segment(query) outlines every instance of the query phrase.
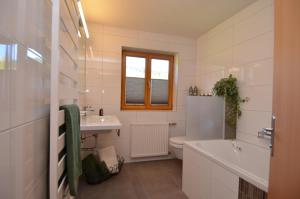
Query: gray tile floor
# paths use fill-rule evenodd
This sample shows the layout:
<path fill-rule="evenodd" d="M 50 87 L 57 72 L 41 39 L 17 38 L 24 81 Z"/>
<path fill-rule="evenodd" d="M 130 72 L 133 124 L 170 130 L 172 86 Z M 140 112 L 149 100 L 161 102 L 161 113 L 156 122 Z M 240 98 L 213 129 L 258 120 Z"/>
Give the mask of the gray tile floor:
<path fill-rule="evenodd" d="M 96 185 L 89 185 L 82 179 L 79 186 L 79 199 L 188 199 L 181 190 L 182 172 L 182 162 L 178 160 L 172 159 L 173 160 L 153 161 L 149 162 L 131 163 L 125 164 L 122 170 L 119 174 L 100 184 Z"/>

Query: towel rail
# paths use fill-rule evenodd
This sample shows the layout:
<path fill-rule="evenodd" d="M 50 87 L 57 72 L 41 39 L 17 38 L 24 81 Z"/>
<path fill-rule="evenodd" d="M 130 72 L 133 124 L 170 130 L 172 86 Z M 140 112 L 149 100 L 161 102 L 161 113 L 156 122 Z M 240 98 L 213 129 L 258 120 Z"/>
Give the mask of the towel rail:
<path fill-rule="evenodd" d="M 66 185 L 67 178 L 65 175 L 63 179 L 61 182 L 58 187 L 57 192 L 57 198 L 62 199 L 64 198 L 66 194 L 65 195 Z"/>
<path fill-rule="evenodd" d="M 68 180 L 66 166 L 66 159 L 65 140 L 66 136 L 64 124 L 65 124 L 65 115 L 63 110 L 59 110 L 59 106 L 67 104 L 78 104 L 79 93 L 78 92 L 78 72 L 79 68 L 78 59 L 78 44 L 79 39 L 78 34 L 78 26 L 74 26 L 73 22 L 79 22 L 79 17 L 73 13 L 77 12 L 75 6 L 69 6 L 72 5 L 77 5 L 77 0 L 52 0 L 52 23 L 51 54 L 51 88 L 50 123 L 50 158 L 49 165 L 50 169 L 49 184 L 49 199 L 67 199 L 71 198 L 69 191 Z M 61 54 L 61 49 L 65 50 L 66 54 Z M 62 21 L 67 26 L 61 26 Z M 69 34 L 60 34 L 65 31 Z"/>
<path fill-rule="evenodd" d="M 66 154 L 64 154 L 62 158 L 59 160 L 58 165 L 58 177 L 57 175 L 58 179 L 63 175 L 63 174 L 66 168 L 66 162 L 65 164 L 66 158 Z"/>
<path fill-rule="evenodd" d="M 63 150 L 63 149 L 65 146 L 65 133 L 61 134 L 58 138 L 57 149 L 58 153 Z"/>

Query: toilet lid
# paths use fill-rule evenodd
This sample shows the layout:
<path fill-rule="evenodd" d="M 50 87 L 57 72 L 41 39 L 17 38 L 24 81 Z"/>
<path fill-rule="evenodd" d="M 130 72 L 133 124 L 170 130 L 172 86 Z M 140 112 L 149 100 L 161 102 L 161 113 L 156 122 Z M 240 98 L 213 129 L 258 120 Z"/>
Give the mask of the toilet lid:
<path fill-rule="evenodd" d="M 170 142 L 178 145 L 183 145 L 186 140 L 186 136 L 181 136 L 177 137 L 172 137 L 170 138 Z"/>

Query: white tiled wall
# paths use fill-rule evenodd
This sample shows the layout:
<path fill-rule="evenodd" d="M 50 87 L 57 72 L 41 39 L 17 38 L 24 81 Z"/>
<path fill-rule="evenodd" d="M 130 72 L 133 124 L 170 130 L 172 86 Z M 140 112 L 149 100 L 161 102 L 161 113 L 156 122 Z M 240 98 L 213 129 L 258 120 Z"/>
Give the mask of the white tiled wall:
<path fill-rule="evenodd" d="M 47 198 L 48 149 L 49 115 L 50 77 L 51 9 L 51 3 L 47 0 L 36 1 L 36 0 L 11 0 L 7 1 L 1 1 L 0 12 L 0 110 L 1 108 L 0 120 L 0 198 L 6 199 L 33 198 Z M 40 62 L 33 59 L 28 56 L 29 48 L 33 54 Z"/>
<path fill-rule="evenodd" d="M 119 153 L 125 157 L 127 161 L 132 161 L 129 157 L 130 142 L 129 137 L 130 132 L 129 125 L 131 122 L 140 121 L 151 122 L 162 121 L 177 122 L 176 126 L 170 128 L 170 136 L 185 135 L 185 99 L 188 87 L 195 84 L 196 54 L 196 40 L 192 39 L 175 36 L 131 30 L 105 26 L 97 24 L 89 23 L 88 25 L 91 37 L 87 41 L 87 69 L 86 84 L 87 88 L 90 92 L 85 95 L 86 104 L 91 105 L 95 110 L 94 114 L 98 114 L 99 108 L 104 108 L 104 114 L 114 114 L 119 117 L 123 125 L 121 132 L 121 136 L 117 137 L 115 133 L 102 135 L 99 138 L 100 147 L 110 145 L 114 145 Z M 175 86 L 174 103 L 174 111 L 120 111 L 121 75 L 121 54 L 122 46 L 174 52 L 177 56 Z M 83 94 L 80 99 L 84 99 Z"/>
<path fill-rule="evenodd" d="M 257 139 L 257 133 L 261 128 L 270 126 L 272 106 L 272 92 L 273 70 L 274 20 L 273 0 L 259 0 L 246 8 L 197 39 L 197 70 L 196 81 L 200 88 L 207 92 L 210 92 L 215 82 L 222 78 L 232 74 L 238 78 L 238 83 L 242 98 L 249 97 L 250 101 L 242 105 L 242 117 L 239 119 L 237 127 L 237 138 L 260 146 L 267 147 L 270 140 Z"/>

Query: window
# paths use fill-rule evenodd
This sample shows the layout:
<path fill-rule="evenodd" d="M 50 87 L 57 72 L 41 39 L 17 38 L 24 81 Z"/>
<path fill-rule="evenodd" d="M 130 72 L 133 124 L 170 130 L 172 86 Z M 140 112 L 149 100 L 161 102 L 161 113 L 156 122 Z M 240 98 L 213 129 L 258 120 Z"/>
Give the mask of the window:
<path fill-rule="evenodd" d="M 122 55 L 122 76 L 121 105 L 121 109 L 126 110 L 172 110 L 173 90 L 173 80 L 174 56 L 166 54 L 151 53 L 127 50 L 123 50 Z"/>

